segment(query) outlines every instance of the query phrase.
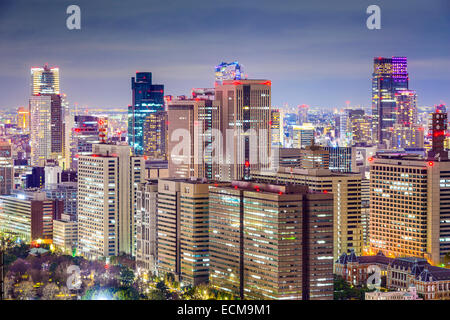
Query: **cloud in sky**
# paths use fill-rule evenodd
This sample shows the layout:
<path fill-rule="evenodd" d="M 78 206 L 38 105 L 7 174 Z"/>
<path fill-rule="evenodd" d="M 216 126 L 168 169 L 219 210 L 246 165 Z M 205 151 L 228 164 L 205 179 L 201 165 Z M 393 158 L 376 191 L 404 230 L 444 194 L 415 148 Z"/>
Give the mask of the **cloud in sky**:
<path fill-rule="evenodd" d="M 353 104 L 370 105 L 371 65 L 374 56 L 404 55 L 409 57 L 410 86 L 418 92 L 420 104 L 431 104 L 450 100 L 450 44 L 448 40 L 450 31 L 450 7 L 447 0 L 422 1 L 418 0 L 377 1 L 382 10 L 382 30 L 371 31 L 366 28 L 366 8 L 373 2 L 364 0 L 333 1 L 329 0 L 313 1 L 283 0 L 278 1 L 254 0 L 217 2 L 208 0 L 184 0 L 76 1 L 82 11 L 82 31 L 70 31 L 65 28 L 66 8 L 73 2 L 64 0 L 2 0 L 0 7 L 0 44 L 1 50 L 0 69 L 0 106 L 16 107 L 27 103 L 29 91 L 29 67 L 46 63 L 61 67 L 61 89 L 68 94 L 70 101 L 86 105 L 123 107 L 130 103 L 130 77 L 137 71 L 151 71 L 155 82 L 165 84 L 165 94 L 189 94 L 191 87 L 212 87 L 214 74 L 213 68 L 218 62 L 240 60 L 250 78 L 267 78 L 273 81 L 272 101 L 274 105 L 306 103 L 310 105 L 328 107 L 342 106 L 347 99 Z"/>

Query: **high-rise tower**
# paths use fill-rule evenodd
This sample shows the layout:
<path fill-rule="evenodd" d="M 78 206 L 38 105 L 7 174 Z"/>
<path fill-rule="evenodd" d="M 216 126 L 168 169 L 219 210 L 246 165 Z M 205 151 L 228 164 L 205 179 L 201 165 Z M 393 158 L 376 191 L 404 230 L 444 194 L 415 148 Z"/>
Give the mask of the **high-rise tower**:
<path fill-rule="evenodd" d="M 386 143 L 386 140 L 391 140 L 391 135 L 390 128 L 393 128 L 396 121 L 396 109 L 395 92 L 403 90 L 407 90 L 409 81 L 407 69 L 407 57 L 397 57 L 387 58 L 379 57 L 374 59 L 374 66 L 372 82 L 372 123 L 373 139 L 375 143 L 382 144 Z"/>
<path fill-rule="evenodd" d="M 47 64 L 42 67 L 35 67 L 31 68 L 31 95 L 48 94 L 60 94 L 59 79 L 59 68 L 57 67 L 50 68 Z"/>
<path fill-rule="evenodd" d="M 213 166 L 213 179 L 221 179 L 227 181 L 250 178 L 250 169 L 258 170 L 270 167 L 271 131 L 271 80 L 224 80 L 222 84 L 216 84 L 215 101 L 219 104 L 218 115 L 214 117 L 213 128 L 218 130 L 221 134 L 220 150 L 216 150 L 212 157 L 221 161 L 218 166 Z M 217 151 L 222 153 L 222 157 L 217 155 Z"/>
<path fill-rule="evenodd" d="M 164 86 L 152 84 L 152 72 L 137 72 L 136 77 L 132 77 L 131 81 L 132 93 L 132 104 L 128 108 L 128 141 L 133 151 L 137 155 L 147 155 L 153 158 L 158 158 L 161 153 L 165 158 L 165 145 L 161 146 L 165 141 L 165 134 L 161 134 L 160 130 L 161 118 L 161 112 L 164 113 Z"/>

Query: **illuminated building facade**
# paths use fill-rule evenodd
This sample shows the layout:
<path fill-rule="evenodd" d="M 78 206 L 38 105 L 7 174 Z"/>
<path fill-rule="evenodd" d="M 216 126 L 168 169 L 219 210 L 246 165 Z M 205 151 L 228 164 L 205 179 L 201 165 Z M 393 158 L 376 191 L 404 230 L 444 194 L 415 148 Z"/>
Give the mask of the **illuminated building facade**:
<path fill-rule="evenodd" d="M 166 111 L 157 111 L 149 114 L 144 123 L 144 132 L 146 133 L 144 136 L 144 143 L 145 149 L 144 154 L 149 158 L 153 160 L 166 160 L 167 156 L 167 146 L 168 142 L 167 139 L 168 115 Z"/>
<path fill-rule="evenodd" d="M 126 145 L 97 144 L 93 145 L 93 154 L 80 156 L 78 164 L 78 213 L 79 233 L 78 250 L 84 257 L 95 259 L 101 257 L 115 256 L 121 253 L 135 255 L 136 241 L 136 193 L 137 185 L 144 180 L 145 165 L 143 157 L 132 156 L 130 147 Z"/>
<path fill-rule="evenodd" d="M 211 186 L 209 199 L 210 251 L 210 281 L 212 286 L 244 299 L 317 300 L 333 299 L 333 196 L 329 194 L 308 192 L 308 188 L 304 186 L 265 184 L 254 181 L 233 181 L 229 186 Z"/>
<path fill-rule="evenodd" d="M 86 155 L 92 153 L 92 143 L 99 143 L 99 136 L 100 132 L 99 117 L 95 116 L 81 115 L 74 115 L 74 125 L 72 129 L 71 146 L 71 168 L 76 169 L 78 164 L 78 157 L 82 155 Z"/>
<path fill-rule="evenodd" d="M 51 95 L 43 95 L 31 96 L 30 101 L 30 138 L 31 150 L 31 166 L 43 166 L 46 159 L 52 159 L 61 161 L 63 158 L 63 137 L 63 118 L 60 95 L 53 94 Z"/>
<path fill-rule="evenodd" d="M 334 255 L 335 260 L 342 253 L 353 250 L 358 254 L 362 254 L 363 244 L 363 236 L 361 194 L 361 175 L 354 173 L 342 173 L 332 172 L 328 169 L 320 168 L 309 169 L 297 168 L 281 167 L 275 172 L 252 172 L 252 178 L 269 183 L 294 184 L 307 185 L 312 192 L 332 193 L 334 197 L 333 215 L 334 219 L 333 225 L 334 233 Z"/>
<path fill-rule="evenodd" d="M 369 240 L 370 248 L 374 251 L 381 251 L 387 255 L 396 256 L 405 256 L 426 258 L 434 264 L 439 264 L 446 254 L 450 252 L 450 162 L 448 158 L 448 151 L 444 149 L 443 143 L 447 126 L 447 114 L 438 110 L 432 114 L 431 132 L 433 139 L 433 145 L 426 158 L 416 155 L 410 155 L 398 153 L 379 154 L 372 158 L 370 169 L 370 201 Z"/>
<path fill-rule="evenodd" d="M 216 84 L 215 91 L 215 103 L 218 103 L 218 114 L 213 116 L 212 128 L 221 133 L 221 142 L 213 154 L 221 163 L 217 166 L 213 166 L 213 179 L 224 181 L 250 179 L 250 169 L 257 170 L 270 167 L 271 133 L 270 123 L 271 119 L 271 80 L 225 80 L 220 84 Z"/>
<path fill-rule="evenodd" d="M 42 66 L 44 67 L 35 67 L 31 68 L 31 95 L 49 94 L 53 94 L 60 95 L 60 89 L 59 68 L 55 67 L 51 68 L 47 65 Z"/>
<path fill-rule="evenodd" d="M 271 118 L 270 122 L 271 130 L 271 136 L 272 146 L 276 146 L 281 147 L 284 145 L 284 138 L 283 113 L 278 110 L 271 110 Z"/>
<path fill-rule="evenodd" d="M 53 237 L 53 220 L 60 218 L 63 211 L 63 202 L 60 200 L 51 200 L 47 198 L 44 192 L 34 191 L 27 191 L 8 195 L 0 196 L 0 232 L 17 236 L 26 243 L 39 239 L 47 239 L 51 240 Z"/>
<path fill-rule="evenodd" d="M 304 123 L 308 123 L 308 114 L 309 106 L 304 104 L 305 105 L 299 105 L 298 108 L 298 125 L 303 125 Z"/>
<path fill-rule="evenodd" d="M 209 201 L 209 187 L 217 184 L 200 180 L 178 179 L 160 179 L 158 183 L 157 227 L 158 247 L 158 273 L 173 273 L 177 279 L 185 284 L 195 285 L 208 281 L 209 271 Z"/>
<path fill-rule="evenodd" d="M 73 220 L 77 220 L 77 182 L 64 182 L 60 181 L 58 184 L 47 187 L 47 178 L 46 180 L 46 188 L 42 191 L 46 192 L 47 198 L 55 200 L 62 200 L 64 204 L 64 213 L 68 216 Z"/>
<path fill-rule="evenodd" d="M 329 152 L 329 169 L 332 171 L 346 173 L 355 172 L 357 171 L 356 160 L 356 147 L 322 147 Z"/>
<path fill-rule="evenodd" d="M 303 148 L 307 146 L 311 145 L 311 141 L 315 140 L 314 139 L 315 134 L 315 130 L 314 126 L 310 123 L 304 123 L 303 125 L 299 126 L 296 125 L 292 126 L 292 147 L 295 148 Z"/>
<path fill-rule="evenodd" d="M 12 147 L 10 143 L 4 142 L 0 142 L 0 194 L 7 195 L 11 193 L 11 189 L 13 189 L 14 185 L 14 163 L 12 157 Z"/>
<path fill-rule="evenodd" d="M 324 169 L 328 169 L 330 164 L 330 155 L 329 151 L 320 146 L 314 144 L 314 139 L 311 144 L 305 147 L 305 149 L 300 149 L 300 156 L 301 162 L 300 167 L 304 169 L 317 169 L 321 168 Z"/>
<path fill-rule="evenodd" d="M 23 130 L 24 131 L 25 131 L 29 130 L 30 120 L 30 115 L 29 110 L 27 110 L 23 107 L 19 107 L 17 113 L 17 126 Z"/>
<path fill-rule="evenodd" d="M 131 81 L 132 95 L 132 104 L 128 108 L 128 142 L 132 149 L 134 154 L 139 155 L 146 155 L 150 147 L 145 144 L 144 137 L 151 135 L 161 136 L 161 133 L 155 132 L 152 130 L 157 123 L 156 118 L 150 119 L 151 115 L 159 111 L 164 111 L 164 85 L 152 85 L 152 72 L 137 72 L 136 77 L 132 77 Z M 157 138 L 151 138 L 147 141 L 157 141 Z M 156 150 L 163 150 L 163 147 L 157 147 Z"/>
<path fill-rule="evenodd" d="M 62 214 L 61 219 L 53 220 L 53 244 L 64 252 L 71 254 L 77 245 L 78 235 L 78 225 L 77 221 L 71 219 L 71 215 Z"/>
<path fill-rule="evenodd" d="M 343 278 L 352 285 L 357 286 L 366 285 L 373 272 L 369 272 L 371 266 L 376 266 L 380 268 L 382 280 L 385 277 L 385 287 L 390 290 L 397 290 L 406 294 L 408 289 L 412 287 L 416 288 L 418 294 L 422 296 L 424 300 L 448 300 L 450 297 L 450 269 L 430 265 L 425 259 L 408 257 L 398 258 L 387 257 L 379 251 L 376 255 L 368 256 L 356 256 L 354 253 L 350 254 L 342 254 L 335 264 L 335 273 Z M 411 300 L 413 299 L 407 298 L 403 300 Z M 384 293 L 395 293 L 393 291 Z"/>
<path fill-rule="evenodd" d="M 222 84 L 224 80 L 239 80 L 244 79 L 242 66 L 237 62 L 237 61 L 229 63 L 223 62 L 215 67 L 215 80 L 216 84 Z"/>
<path fill-rule="evenodd" d="M 409 81 L 407 69 L 407 57 L 397 57 L 387 58 L 379 57 L 374 59 L 374 66 L 372 82 L 372 127 L 373 139 L 376 144 L 384 144 L 391 139 L 390 128 L 392 128 L 396 122 L 396 104 L 395 93 L 399 91 L 407 90 Z"/>
<path fill-rule="evenodd" d="M 360 109 L 345 109 L 343 113 L 340 116 L 339 126 L 340 141 L 339 145 L 344 147 L 347 146 L 351 146 L 355 143 L 360 142 L 368 138 L 364 135 L 364 122 L 366 121 L 365 116 L 364 110 Z M 370 133 L 370 130 L 367 132 Z"/>

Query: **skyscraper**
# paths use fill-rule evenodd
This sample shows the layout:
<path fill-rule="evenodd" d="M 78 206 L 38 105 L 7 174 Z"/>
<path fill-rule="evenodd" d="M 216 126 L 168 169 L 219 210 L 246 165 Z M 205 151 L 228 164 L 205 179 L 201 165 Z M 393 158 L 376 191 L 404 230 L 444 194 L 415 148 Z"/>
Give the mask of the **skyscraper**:
<path fill-rule="evenodd" d="M 30 242 L 39 239 L 46 239 L 51 240 L 53 235 L 53 220 L 60 219 L 63 209 L 63 200 L 52 200 L 47 198 L 45 193 L 40 191 L 21 191 L 11 195 L 4 195 L 0 196 L 0 232 L 8 234 L 12 234 L 18 237 L 25 242 Z"/>
<path fill-rule="evenodd" d="M 215 72 L 215 80 L 216 84 L 222 84 L 224 80 L 239 80 L 244 79 L 243 74 L 243 70 L 242 66 L 237 61 L 229 63 L 223 62 L 217 66 L 216 65 Z"/>
<path fill-rule="evenodd" d="M 78 215 L 79 237 L 78 246 L 81 254 L 89 258 L 96 258 L 117 255 L 121 253 L 135 255 L 136 243 L 136 192 L 138 184 L 144 180 L 145 163 L 143 157 L 132 156 L 130 147 L 126 145 L 94 144 L 92 155 L 83 155 L 78 158 Z"/>
<path fill-rule="evenodd" d="M 185 99 L 173 100 L 168 103 L 168 158 L 169 176 L 176 178 L 189 178 L 191 177 L 213 179 L 212 166 L 211 151 L 213 120 L 218 111 L 217 102 L 209 99 L 204 99 L 196 98 L 194 99 Z M 185 146 L 182 148 L 178 148 L 181 143 Z"/>
<path fill-rule="evenodd" d="M 23 131 L 27 131 L 29 130 L 30 120 L 30 115 L 29 110 L 27 110 L 23 107 L 19 107 L 17 111 L 17 123 L 18 127 L 22 129 Z"/>
<path fill-rule="evenodd" d="M 152 72 L 137 72 L 136 77 L 132 77 L 131 81 L 132 95 L 132 104 L 128 108 L 128 142 L 132 149 L 134 154 L 139 155 L 147 155 L 151 157 L 155 156 L 150 148 L 154 148 L 160 152 L 164 148 L 158 145 L 162 143 L 161 139 L 161 132 L 157 132 L 158 117 L 151 115 L 164 110 L 164 86 L 152 84 Z M 157 147 L 155 148 L 150 142 L 155 143 Z"/>
<path fill-rule="evenodd" d="M 210 282 L 215 287 L 245 299 L 298 299 L 302 300 L 333 299 L 333 196 L 329 194 L 308 192 L 308 187 L 304 186 L 266 184 L 255 181 L 233 181 L 229 186 L 211 186 L 209 199 L 210 239 Z"/>
<path fill-rule="evenodd" d="M 334 197 L 334 224 L 333 228 L 334 232 L 334 259 L 337 259 L 340 254 L 345 253 L 349 253 L 352 249 L 360 256 L 363 248 L 362 235 L 361 188 L 361 174 L 357 173 L 344 173 L 332 172 L 328 169 L 324 167 L 324 160 L 327 161 L 327 151 L 320 152 L 316 146 L 311 149 L 302 150 L 302 158 L 315 159 L 307 162 L 307 168 L 299 168 L 281 167 L 275 172 L 264 172 L 252 171 L 252 178 L 268 183 L 295 184 L 307 185 L 311 191 L 327 193 L 333 193 Z"/>
<path fill-rule="evenodd" d="M 157 270 L 157 204 L 158 184 L 157 180 L 149 180 L 139 184 L 136 194 L 136 245 L 136 266 L 150 273 L 155 274 Z"/>
<path fill-rule="evenodd" d="M 408 89 L 409 79 L 407 69 L 407 57 L 397 57 L 387 58 L 379 57 L 374 59 L 374 68 L 372 82 L 372 121 L 373 139 L 376 144 L 384 144 L 391 139 L 390 128 L 392 128 L 396 122 L 396 105 L 395 94 L 396 92 Z"/>
<path fill-rule="evenodd" d="M 78 160 L 79 155 L 86 155 L 92 153 L 92 143 L 98 143 L 100 138 L 99 139 L 100 131 L 99 119 L 97 116 L 83 115 L 74 115 L 74 126 L 72 130 L 71 144 L 71 167 L 75 169 L 77 168 Z"/>
<path fill-rule="evenodd" d="M 61 96 L 54 94 L 46 95 L 41 95 L 31 96 L 30 101 L 30 110 L 31 126 L 30 124 L 31 163 L 32 166 L 43 166 L 46 159 L 63 160 L 63 148 L 64 144 L 63 139 L 63 124 L 62 119 Z"/>
<path fill-rule="evenodd" d="M 382 251 L 385 255 L 419 257 L 426 258 L 434 264 L 439 264 L 446 254 L 450 253 L 450 162 L 448 158 L 448 151 L 444 149 L 443 143 L 447 127 L 447 113 L 437 110 L 432 114 L 431 132 L 433 139 L 432 149 L 428 153 L 428 157 L 398 153 L 381 153 L 371 158 L 370 177 L 370 201 L 369 242 L 370 248 L 374 251 Z"/>
<path fill-rule="evenodd" d="M 220 164 L 213 166 L 213 179 L 228 181 L 250 178 L 250 169 L 258 170 L 270 167 L 271 131 L 270 125 L 271 117 L 271 80 L 224 80 L 221 85 L 216 83 L 215 100 L 219 104 L 218 115 L 214 117 L 213 129 L 221 133 L 220 142 L 212 156 Z"/>
<path fill-rule="evenodd" d="M 284 124 L 283 113 L 279 110 L 271 110 L 271 119 L 270 123 L 271 129 L 271 140 L 272 146 L 276 146 L 281 147 L 284 145 Z"/>
<path fill-rule="evenodd" d="M 57 67 L 50 68 L 47 64 L 42 67 L 35 67 L 31 68 L 31 95 L 49 94 L 53 94 L 60 95 L 60 89 L 59 85 L 60 81 L 59 76 L 59 68 Z"/>

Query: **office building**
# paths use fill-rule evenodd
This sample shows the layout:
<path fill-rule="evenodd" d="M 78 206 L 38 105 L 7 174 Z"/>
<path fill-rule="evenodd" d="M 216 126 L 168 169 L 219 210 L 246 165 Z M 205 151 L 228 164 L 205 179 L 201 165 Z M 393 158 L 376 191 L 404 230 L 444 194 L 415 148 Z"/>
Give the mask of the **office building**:
<path fill-rule="evenodd" d="M 370 205 L 369 242 L 372 251 L 380 251 L 387 255 L 398 257 L 405 256 L 426 258 L 434 264 L 439 264 L 450 250 L 450 162 L 448 158 L 448 151 L 444 149 L 444 143 L 447 127 L 447 113 L 437 110 L 432 114 L 431 131 L 433 145 L 426 158 L 420 155 L 401 153 L 378 153 L 372 160 L 370 170 Z"/>
<path fill-rule="evenodd" d="M 157 206 L 158 184 L 158 180 L 147 180 L 147 181 L 140 183 L 136 192 L 136 244 L 136 263 L 137 267 L 142 269 L 151 274 L 157 274 Z"/>
<path fill-rule="evenodd" d="M 72 129 L 71 138 L 71 157 L 71 168 L 76 169 L 78 162 L 78 157 L 81 155 L 86 155 L 92 153 L 92 143 L 98 143 L 100 139 L 100 123 L 99 125 L 100 118 L 96 116 L 82 115 L 74 115 L 74 124 Z"/>
<path fill-rule="evenodd" d="M 215 83 L 218 84 L 222 84 L 224 80 L 240 80 L 245 78 L 243 74 L 243 69 L 241 65 L 240 65 L 238 61 L 233 62 L 229 63 L 223 62 L 221 63 L 215 67 Z"/>
<path fill-rule="evenodd" d="M 300 156 L 301 162 L 300 167 L 304 169 L 329 169 L 330 163 L 330 155 L 329 151 L 322 147 L 314 144 L 314 140 L 311 140 L 311 144 L 307 146 L 303 149 L 300 149 Z"/>
<path fill-rule="evenodd" d="M 56 185 L 53 184 L 48 187 L 46 182 L 46 188 L 43 190 L 46 194 L 48 199 L 59 200 L 63 200 L 64 213 L 69 216 L 71 220 L 77 220 L 77 182 L 61 182 Z"/>
<path fill-rule="evenodd" d="M 416 124 L 412 124 L 407 126 L 400 124 L 394 124 L 392 131 L 392 136 L 391 149 L 419 148 L 424 148 L 424 128 L 420 125 Z"/>
<path fill-rule="evenodd" d="M 19 107 L 17 111 L 17 127 L 23 130 L 23 132 L 27 132 L 28 129 L 29 131 L 30 119 L 30 115 L 29 110 L 28 110 L 23 107 Z"/>
<path fill-rule="evenodd" d="M 80 156 L 78 160 L 78 222 L 79 234 L 78 249 L 83 256 L 95 259 L 101 257 L 116 256 L 120 253 L 135 255 L 136 243 L 136 190 L 139 183 L 144 181 L 144 157 L 131 156 L 131 149 L 128 145 L 96 144 L 93 147 L 93 154 Z"/>
<path fill-rule="evenodd" d="M 217 114 L 217 104 L 211 100 L 202 100 L 197 98 L 193 99 L 172 100 L 168 105 L 168 151 L 168 160 L 169 176 L 176 178 L 188 178 L 192 177 L 212 179 L 213 171 L 213 163 L 211 151 L 213 120 L 213 114 Z"/>
<path fill-rule="evenodd" d="M 270 125 L 271 113 L 271 81 L 267 80 L 223 80 L 221 84 L 217 82 L 215 88 L 215 101 L 218 105 L 218 114 L 213 116 L 214 121 L 212 127 L 221 134 L 218 145 L 213 152 L 213 163 L 219 162 L 218 166 L 214 164 L 212 178 L 216 180 L 227 181 L 245 179 L 250 179 L 250 169 L 259 170 L 270 167 L 271 131 Z"/>
<path fill-rule="evenodd" d="M 308 114 L 309 106 L 307 105 L 299 105 L 298 108 L 298 119 L 297 124 L 301 126 L 302 125 L 305 123 L 308 123 Z"/>
<path fill-rule="evenodd" d="M 31 68 L 31 95 L 37 96 L 38 95 L 60 95 L 59 78 L 59 67 L 50 68 L 47 64 L 42 67 L 35 67 Z"/>
<path fill-rule="evenodd" d="M 53 94 L 51 95 L 43 95 L 31 96 L 30 101 L 30 125 L 31 165 L 34 166 L 43 166 L 47 159 L 52 159 L 62 161 L 63 159 L 63 122 L 61 102 L 61 96 Z"/>
<path fill-rule="evenodd" d="M 272 151 L 272 159 L 273 163 L 272 167 L 274 168 L 281 167 L 300 167 L 301 161 L 301 149 L 297 148 L 273 148 Z"/>
<path fill-rule="evenodd" d="M 40 192 L 35 190 L 27 190 L 8 195 L 0 196 L 0 232 L 16 236 L 26 243 L 39 239 L 53 240 L 53 220 L 59 219 L 63 211 L 63 206 L 62 201 L 48 199 L 44 192 Z"/>
<path fill-rule="evenodd" d="M 168 133 L 168 115 L 166 111 L 157 111 L 149 114 L 149 115 L 144 123 L 144 132 L 146 133 L 144 136 L 144 144 L 145 148 L 144 153 L 149 159 L 156 160 L 166 160 L 168 151 L 167 146 L 168 142 L 167 140 L 168 136 L 167 131 Z"/>
<path fill-rule="evenodd" d="M 254 181 L 233 181 L 229 186 L 210 186 L 209 209 L 210 247 L 210 281 L 212 286 L 244 299 L 312 300 L 333 298 L 333 198 L 332 194 L 308 192 L 307 186 L 265 184 Z"/>
<path fill-rule="evenodd" d="M 4 142 L 0 142 L 0 194 L 4 195 L 8 195 L 14 187 L 14 163 L 12 157 L 12 147 L 10 143 Z"/>
<path fill-rule="evenodd" d="M 153 156 L 147 153 L 151 151 L 149 148 L 154 148 L 157 150 L 164 150 L 163 146 L 155 146 L 147 145 L 148 141 L 155 141 L 159 143 L 163 141 L 158 141 L 157 137 L 162 137 L 161 132 L 156 131 L 159 117 L 151 115 L 160 111 L 164 111 L 164 86 L 152 84 L 152 72 L 137 72 L 136 77 L 132 77 L 131 81 L 132 97 L 132 104 L 128 108 L 128 142 L 132 149 L 134 154 L 139 155 L 144 155 Z M 144 141 L 145 138 L 149 140 Z"/>
<path fill-rule="evenodd" d="M 53 220 L 53 245 L 58 248 L 62 250 L 62 252 L 72 255 L 76 249 L 78 238 L 78 224 L 76 220 L 72 220 L 71 216 L 66 214 L 62 214 L 60 219 Z"/>
<path fill-rule="evenodd" d="M 209 231 L 208 226 L 209 220 L 208 211 L 209 187 L 219 184 L 200 180 L 176 179 L 160 179 L 158 183 L 157 229 L 158 245 L 158 271 L 163 274 L 168 273 L 174 274 L 176 278 L 184 284 L 197 285 L 208 281 L 209 269 Z"/>
<path fill-rule="evenodd" d="M 353 173 L 343 173 L 333 172 L 328 169 L 319 167 L 306 169 L 302 168 L 279 167 L 277 171 L 270 172 L 252 171 L 252 178 L 269 183 L 292 184 L 296 184 L 307 185 L 311 191 L 318 192 L 332 193 L 334 196 L 334 223 L 334 254 L 335 260 L 342 252 L 349 252 L 353 250 L 360 255 L 362 251 L 363 247 L 361 200 L 361 174 Z"/>
<path fill-rule="evenodd" d="M 339 132 L 340 138 L 339 145 L 343 147 L 350 146 L 357 142 L 363 140 L 365 117 L 364 119 L 365 114 L 364 110 L 360 109 L 345 109 L 340 116 L 339 126 Z"/>
<path fill-rule="evenodd" d="M 315 133 L 314 135 L 315 130 L 313 125 L 310 123 L 304 123 L 303 125 L 299 126 L 296 125 L 292 126 L 292 147 L 295 148 L 303 148 L 307 146 L 311 145 L 311 143 L 314 139 Z"/>
<path fill-rule="evenodd" d="M 357 171 L 356 158 L 356 147 L 322 147 L 329 152 L 329 169 L 332 171 L 346 173 L 355 172 Z"/>

